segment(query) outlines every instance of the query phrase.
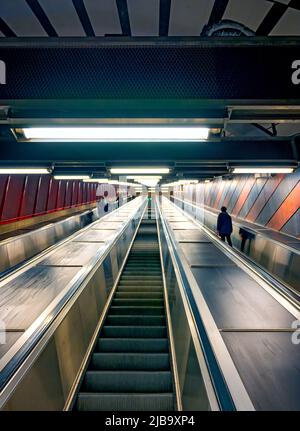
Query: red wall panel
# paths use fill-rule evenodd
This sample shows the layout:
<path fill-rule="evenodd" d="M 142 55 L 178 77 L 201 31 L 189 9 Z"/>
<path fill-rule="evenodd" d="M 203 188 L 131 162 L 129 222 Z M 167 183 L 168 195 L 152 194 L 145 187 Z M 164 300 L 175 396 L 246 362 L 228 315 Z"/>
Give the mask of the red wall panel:
<path fill-rule="evenodd" d="M 16 176 L 10 176 L 6 195 L 5 200 L 3 207 L 1 220 L 7 220 L 16 218 L 19 214 L 20 207 L 25 179 L 25 175 L 20 175 Z"/>
<path fill-rule="evenodd" d="M 92 202 L 96 200 L 96 190 L 97 184 L 85 183 L 75 180 L 66 181 L 62 180 L 58 181 L 53 179 L 50 175 L 32 175 L 28 176 L 22 175 L 0 175 L 0 223 L 7 223 L 21 219 L 43 214 L 58 210 Z"/>
<path fill-rule="evenodd" d="M 64 203 L 65 208 L 67 208 L 71 206 L 72 194 L 72 181 L 66 181 L 65 201 L 65 205 Z"/>
<path fill-rule="evenodd" d="M 22 199 L 20 211 L 19 216 L 22 217 L 26 216 L 31 215 L 34 213 L 37 193 L 40 176 L 35 175 L 33 176 L 27 176 L 25 181 Z"/>
<path fill-rule="evenodd" d="M 49 175 L 41 175 L 40 178 L 39 182 L 37 186 L 38 187 L 36 200 L 35 213 L 36 214 L 42 213 L 46 211 L 48 198 L 49 185 L 51 180 L 51 176 Z"/>
<path fill-rule="evenodd" d="M 48 195 L 47 210 L 48 211 L 55 210 L 53 209 L 57 208 L 57 197 L 59 185 L 59 181 L 52 179 L 51 178 Z"/>
<path fill-rule="evenodd" d="M 59 181 L 58 189 L 57 198 L 56 208 L 59 209 L 63 209 L 64 207 L 65 198 L 66 186 L 66 181 Z"/>

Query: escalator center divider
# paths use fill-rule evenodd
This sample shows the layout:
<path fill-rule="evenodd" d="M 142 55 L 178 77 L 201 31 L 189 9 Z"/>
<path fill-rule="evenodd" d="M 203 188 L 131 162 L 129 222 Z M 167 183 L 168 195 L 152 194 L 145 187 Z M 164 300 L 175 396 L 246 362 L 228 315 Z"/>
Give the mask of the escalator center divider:
<path fill-rule="evenodd" d="M 80 411 L 141 411 L 145 410 L 170 411 L 175 409 L 175 401 L 173 381 L 170 359 L 169 344 L 164 299 L 164 291 L 157 230 L 154 210 L 148 207 L 140 226 L 129 254 L 102 328 L 100 332 L 86 372 L 80 386 L 74 408 Z"/>

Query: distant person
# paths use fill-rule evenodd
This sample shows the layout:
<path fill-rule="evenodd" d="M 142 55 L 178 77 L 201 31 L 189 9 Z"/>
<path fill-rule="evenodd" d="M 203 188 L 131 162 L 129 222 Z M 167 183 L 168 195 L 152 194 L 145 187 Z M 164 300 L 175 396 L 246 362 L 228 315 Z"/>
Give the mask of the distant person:
<path fill-rule="evenodd" d="M 103 201 L 104 206 L 103 208 L 105 213 L 107 213 L 109 210 L 109 204 L 108 195 L 108 191 L 104 191 L 104 195 L 102 196 L 104 196 Z"/>
<path fill-rule="evenodd" d="M 226 238 L 228 243 L 232 248 L 231 235 L 233 230 L 232 227 L 232 221 L 231 217 L 227 212 L 227 208 L 223 206 L 221 209 L 221 213 L 218 215 L 217 226 L 217 230 L 218 234 L 221 238 L 221 240 L 225 242 L 225 238 Z"/>

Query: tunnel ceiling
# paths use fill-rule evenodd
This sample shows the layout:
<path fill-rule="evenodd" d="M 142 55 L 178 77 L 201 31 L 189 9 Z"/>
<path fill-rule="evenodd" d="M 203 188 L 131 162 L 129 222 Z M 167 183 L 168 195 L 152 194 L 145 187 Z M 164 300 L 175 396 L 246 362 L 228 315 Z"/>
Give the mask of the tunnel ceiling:
<path fill-rule="evenodd" d="M 245 97 L 235 101 L 218 98 L 210 101 L 208 97 L 171 100 L 160 98 L 133 100 L 124 97 L 114 100 L 67 100 L 62 97 L 58 100 L 20 97 L 20 98 L 7 97 L 0 103 L 0 128 L 1 164 L 29 162 L 52 164 L 80 169 L 95 165 L 100 173 L 111 166 L 123 164 L 164 165 L 172 168 L 172 174 L 197 177 L 217 175 L 227 172 L 228 166 L 243 162 L 256 163 L 282 163 L 299 161 L 300 108 L 299 97 L 289 97 L 288 108 L 276 100 L 269 100 L 270 110 L 263 100 L 250 101 Z M 0 49 L 6 40 L 31 44 L 35 40 L 41 45 L 48 40 L 64 46 L 66 38 L 85 38 L 91 45 L 95 39 L 115 40 L 121 45 L 137 39 L 151 37 L 154 44 L 160 41 L 180 43 L 187 40 L 193 41 L 223 36 L 249 36 L 250 41 L 261 40 L 268 36 L 293 36 L 296 41 L 300 33 L 300 4 L 296 0 L 111 0 L 1 0 L 0 5 Z M 67 119 L 75 122 L 80 119 L 93 120 L 97 118 L 138 118 L 142 117 L 176 121 L 184 119 L 201 122 L 220 131 L 207 143 L 163 143 L 158 145 L 110 144 L 101 145 L 101 150 L 91 143 L 77 144 L 45 144 L 17 143 L 10 130 L 10 126 L 27 119 L 39 121 L 55 119 L 64 123 Z"/>
<path fill-rule="evenodd" d="M 135 36 L 195 36 L 215 34 L 221 35 L 241 31 L 234 24 L 239 24 L 245 27 L 245 31 L 260 36 L 300 36 L 300 6 L 298 0 L 98 0 L 2 0 L 0 4 L 0 34 L 4 37 L 56 37 Z M 222 21 L 228 24 L 224 27 L 214 27 Z"/>

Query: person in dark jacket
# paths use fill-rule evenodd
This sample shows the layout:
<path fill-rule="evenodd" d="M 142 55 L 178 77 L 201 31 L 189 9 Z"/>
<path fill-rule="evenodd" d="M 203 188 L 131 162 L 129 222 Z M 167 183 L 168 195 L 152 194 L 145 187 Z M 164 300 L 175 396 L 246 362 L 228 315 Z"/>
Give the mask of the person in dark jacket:
<path fill-rule="evenodd" d="M 233 229 L 232 228 L 232 221 L 231 217 L 227 212 L 227 208 L 223 206 L 221 209 L 221 213 L 218 215 L 217 226 L 218 235 L 222 238 L 220 239 L 225 242 L 225 238 L 226 238 L 228 243 L 232 248 L 231 235 Z"/>

